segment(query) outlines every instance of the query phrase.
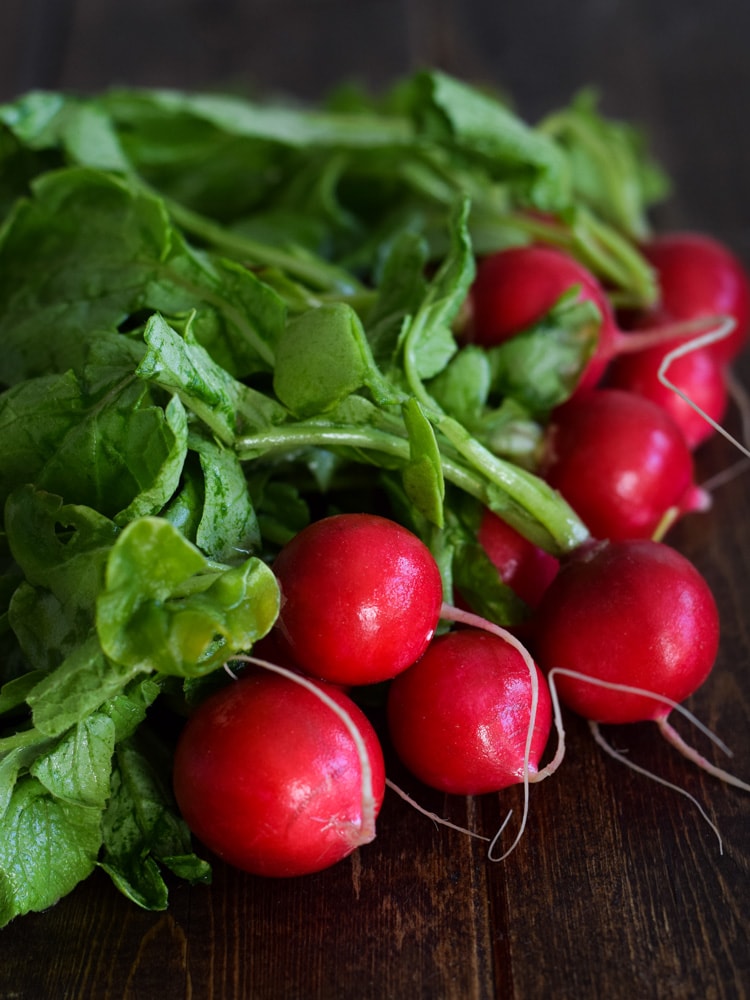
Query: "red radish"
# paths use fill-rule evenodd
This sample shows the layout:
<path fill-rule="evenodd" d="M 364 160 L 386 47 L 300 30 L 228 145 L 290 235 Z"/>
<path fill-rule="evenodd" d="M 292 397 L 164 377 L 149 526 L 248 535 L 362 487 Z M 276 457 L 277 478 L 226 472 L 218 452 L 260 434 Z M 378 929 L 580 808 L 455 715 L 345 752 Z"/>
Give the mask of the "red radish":
<path fill-rule="evenodd" d="M 397 754 L 410 771 L 429 786 L 451 793 L 469 795 L 497 791 L 524 780 L 524 763 L 532 700 L 531 680 L 528 668 L 519 652 L 498 636 L 472 628 L 465 628 L 436 637 L 419 660 L 391 682 L 387 708 L 390 736 Z M 537 668 L 538 698 L 528 762 L 528 777 L 533 781 L 551 729 L 551 702 L 545 680 Z"/>
<path fill-rule="evenodd" d="M 652 401 L 620 389 L 592 389 L 565 404 L 553 413 L 547 432 L 546 454 L 542 466 L 542 474 L 565 498 L 586 524 L 593 536 L 600 539 L 649 538 L 684 513 L 708 508 L 710 496 L 694 484 L 692 455 L 680 430 L 668 414 Z"/>
<path fill-rule="evenodd" d="M 173 780 L 177 802 L 188 827 L 205 846 L 234 866 L 261 876 L 287 877 L 310 873 L 329 867 L 375 837 L 374 823 L 385 792 L 385 771 L 381 747 L 370 722 L 346 694 L 326 684 L 258 670 L 221 689 L 201 704 L 185 725 L 175 751 Z"/>
<path fill-rule="evenodd" d="M 559 562 L 554 556 L 525 538 L 515 529 L 493 512 L 487 508 L 483 512 L 477 537 L 490 560 L 497 569 L 501 579 L 531 608 L 536 606 L 546 588 L 557 573 Z"/>
<path fill-rule="evenodd" d="M 728 406 L 728 393 L 723 365 L 709 348 L 693 349 L 670 362 L 668 370 L 669 378 L 692 402 L 694 406 L 659 379 L 659 371 L 664 360 L 677 343 L 651 347 L 635 353 L 621 355 L 614 360 L 608 371 L 607 384 L 648 398 L 666 410 L 682 431 L 691 450 L 709 438 L 714 432 L 713 426 L 696 410 L 695 405 L 716 422 L 722 422 Z"/>
<path fill-rule="evenodd" d="M 533 650 L 543 671 L 563 668 L 555 683 L 562 702 L 581 716 L 604 724 L 666 719 L 671 706 L 644 695 L 613 690 L 565 674 L 566 669 L 604 683 L 640 688 L 680 703 L 704 682 L 713 667 L 719 643 L 719 618 L 715 600 L 704 578 L 685 557 L 664 543 L 640 539 L 615 542 L 600 542 L 583 549 L 565 563 L 545 594 L 535 615 Z"/>
<path fill-rule="evenodd" d="M 505 249 L 485 257 L 478 263 L 476 276 L 470 291 L 466 336 L 474 343 L 487 348 L 497 345 L 539 322 L 566 293 L 577 287 L 580 300 L 593 302 L 601 314 L 601 324 L 596 348 L 580 376 L 576 391 L 598 385 L 611 359 L 666 342 L 675 342 L 679 336 L 704 332 L 720 311 L 718 300 L 716 310 L 693 313 L 666 314 L 659 323 L 649 321 L 649 328 L 637 334 L 621 331 L 604 288 L 590 271 L 570 255 L 552 246 L 533 244 Z"/>
<path fill-rule="evenodd" d="M 701 233 L 677 232 L 659 235 L 640 249 L 656 271 L 660 292 L 659 304 L 655 312 L 641 316 L 636 325 L 640 329 L 661 324 L 722 315 L 732 317 L 737 324 L 731 334 L 715 343 L 709 350 L 722 362 L 732 361 L 745 344 L 750 324 L 750 280 L 740 260 L 720 241 Z"/>
<path fill-rule="evenodd" d="M 277 627 L 294 660 L 310 674 L 338 684 L 366 685 L 392 678 L 420 657 L 436 630 L 442 602 L 442 581 L 436 561 L 419 537 L 389 518 L 364 513 L 335 515 L 310 524 L 286 544 L 272 564 L 282 590 L 282 604 Z"/>
<path fill-rule="evenodd" d="M 576 286 L 580 288 L 580 298 L 595 303 L 602 317 L 598 346 L 579 382 L 579 388 L 597 384 L 614 350 L 618 335 L 613 312 L 603 289 L 591 272 L 573 258 L 556 248 L 535 244 L 510 248 L 490 255 L 479 261 L 476 276 L 470 292 L 471 309 L 469 339 L 481 346 L 490 347 L 503 342 L 540 321 L 566 292 Z"/>

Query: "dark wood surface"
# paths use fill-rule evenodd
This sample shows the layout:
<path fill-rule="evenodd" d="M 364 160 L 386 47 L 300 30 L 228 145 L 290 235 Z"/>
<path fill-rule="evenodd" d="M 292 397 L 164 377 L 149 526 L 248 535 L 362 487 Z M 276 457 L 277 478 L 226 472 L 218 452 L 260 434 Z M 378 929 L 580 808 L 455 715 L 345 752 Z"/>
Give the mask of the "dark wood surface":
<path fill-rule="evenodd" d="M 699 772 L 662 742 L 653 726 L 619 727 L 608 735 L 635 760 L 696 795 L 723 834 L 725 853 L 692 803 L 603 757 L 584 726 L 569 718 L 567 759 L 555 777 L 532 790 L 529 830 L 517 851 L 502 865 L 487 861 L 483 844 L 433 824 L 388 794 L 375 842 L 332 870 L 298 880 L 264 882 L 217 865 L 210 889 L 174 884 L 167 913 L 146 913 L 127 903 L 99 873 L 46 913 L 23 916 L 0 932 L 0 998 L 109 998 L 301 1000 L 484 1000 L 488 998 L 735 1000 L 750 995 L 750 797 Z M 750 7 L 735 0 L 528 1 L 522 4 L 452 0 L 191 0 L 4 0 L 0 15 L 0 100 L 41 85 L 91 91 L 115 83 L 256 88 L 315 98 L 341 79 L 355 77 L 375 88 L 420 65 L 436 65 L 469 79 L 504 85 L 530 121 L 566 101 L 584 84 L 598 84 L 606 111 L 642 123 L 675 182 L 675 193 L 658 215 L 661 226 L 702 228 L 727 241 L 750 267 Z M 745 473 L 715 491 L 713 511 L 684 520 L 668 539 L 695 561 L 717 593 L 724 635 L 715 673 L 689 705 L 736 750 L 730 768 L 750 780 L 750 479 Z M 521 809 L 518 789 L 477 801 L 450 800 L 421 788 L 393 766 L 392 775 L 428 808 L 490 835 L 508 808 Z M 699 454 L 701 479 L 734 463 L 737 454 L 719 438 Z M 747 355 L 738 368 L 747 385 L 750 373 Z"/>

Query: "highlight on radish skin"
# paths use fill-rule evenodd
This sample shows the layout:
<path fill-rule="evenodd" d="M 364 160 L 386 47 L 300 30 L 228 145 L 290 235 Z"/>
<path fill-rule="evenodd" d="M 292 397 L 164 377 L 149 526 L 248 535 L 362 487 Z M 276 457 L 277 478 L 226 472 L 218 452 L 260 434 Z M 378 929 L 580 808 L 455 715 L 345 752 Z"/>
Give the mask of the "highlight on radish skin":
<path fill-rule="evenodd" d="M 609 683 L 629 685 L 681 703 L 709 677 L 719 647 L 719 618 L 715 600 L 705 580 L 689 560 L 667 544 L 642 538 L 591 544 L 566 561 L 541 600 L 533 622 L 532 650 L 543 671 L 558 667 Z M 561 701 L 582 717 L 603 723 L 625 723 L 665 717 L 670 710 L 654 698 L 608 691 L 591 683 L 561 676 L 558 683 Z"/>
<path fill-rule="evenodd" d="M 704 682 L 712 670 L 719 645 L 719 616 L 716 602 L 706 581 L 687 558 L 667 544 L 646 539 L 631 539 L 615 542 L 596 542 L 582 548 L 562 565 L 543 597 L 534 617 L 532 647 L 539 666 L 546 672 L 556 666 L 613 684 L 625 684 L 682 702 Z M 605 723 L 637 722 L 667 715 L 669 710 L 653 699 L 611 692 L 572 678 L 560 677 L 559 690 L 561 701 L 582 717 Z"/>
<path fill-rule="evenodd" d="M 495 849 L 511 817 L 510 811 L 493 838 L 488 853 L 488 858 L 493 861 L 502 862 L 514 851 L 524 834 L 529 814 L 529 791 L 532 778 L 529 767 L 537 715 L 539 695 L 539 677 L 537 666 L 525 645 L 514 635 L 506 629 L 474 613 L 444 603 L 441 610 L 441 619 L 486 631 L 500 638 L 518 652 L 527 668 L 530 691 L 530 699 L 522 778 L 523 792 L 523 813 L 515 838 L 502 854 L 496 855 Z M 558 714 L 555 718 L 557 745 L 553 758 L 542 768 L 536 771 L 533 777 L 535 783 L 550 777 L 560 767 L 565 755 L 565 732 Z"/>
<path fill-rule="evenodd" d="M 312 522 L 282 547 L 272 566 L 282 590 L 282 606 L 274 632 L 295 661 L 309 674 L 337 684 L 365 685 L 388 680 L 415 661 L 423 652 L 437 627 L 443 594 L 440 570 L 430 550 L 416 535 L 392 519 L 368 513 L 341 513 Z"/>
<path fill-rule="evenodd" d="M 667 720 L 672 711 L 681 711 L 724 750 L 723 744 L 680 705 L 710 674 L 718 649 L 719 627 L 717 606 L 705 580 L 684 556 L 661 542 L 634 540 L 615 543 L 597 543 L 565 564 L 543 599 L 534 622 L 534 652 L 547 675 L 557 725 L 561 728 L 558 700 L 595 725 L 654 721 L 669 743 L 705 771 L 728 784 L 750 792 L 750 785 L 723 769 L 716 767 L 683 740 Z"/>
<path fill-rule="evenodd" d="M 554 773 L 564 757 L 564 733 L 559 725 L 556 756 L 542 769 L 537 766 L 550 732 L 551 705 L 546 683 L 526 648 L 512 633 L 474 613 L 444 603 L 440 617 L 468 627 L 433 639 L 424 656 L 390 683 L 387 707 L 389 730 L 394 748 L 408 769 L 427 784 L 450 793 L 479 794 L 522 783 L 524 799 L 523 812 L 518 831 L 510 846 L 498 855 L 495 850 L 513 814 L 511 809 L 490 841 L 487 857 L 494 862 L 504 861 L 521 841 L 529 815 L 529 785 Z M 386 784 L 421 813 L 439 823 L 483 840 L 489 839 L 450 823 L 423 808 L 389 779 Z M 445 725 L 449 734 L 460 731 L 459 745 L 445 758 Z"/>
<path fill-rule="evenodd" d="M 529 672 L 520 654 L 501 638 L 476 628 L 465 628 L 442 634 L 431 642 L 421 659 L 391 682 L 387 706 L 389 733 L 396 752 L 408 769 L 428 786 L 453 794 L 476 795 L 499 791 L 523 780 L 526 773 L 533 782 L 551 730 L 551 705 L 547 686 L 536 665 L 537 696 L 529 757 L 525 752 L 530 721 L 531 698 Z"/>

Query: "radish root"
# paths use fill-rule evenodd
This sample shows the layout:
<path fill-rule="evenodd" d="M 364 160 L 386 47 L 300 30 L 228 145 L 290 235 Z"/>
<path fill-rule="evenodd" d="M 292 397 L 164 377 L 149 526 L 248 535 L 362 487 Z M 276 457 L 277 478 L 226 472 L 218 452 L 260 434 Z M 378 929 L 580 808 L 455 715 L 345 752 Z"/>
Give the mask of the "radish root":
<path fill-rule="evenodd" d="M 681 735 L 672 727 L 666 718 L 657 720 L 657 723 L 664 738 L 685 757 L 693 762 L 702 769 L 726 783 L 745 791 L 750 792 L 750 785 L 731 773 L 714 765 L 710 762 L 694 748 L 685 742 Z"/>
<path fill-rule="evenodd" d="M 430 819 L 437 824 L 468 835 L 473 838 L 488 842 L 490 842 L 490 838 L 469 829 L 456 824 L 426 809 L 417 803 L 411 796 L 392 781 L 386 777 L 386 785 L 390 788 L 412 807 L 424 816 Z"/>
<path fill-rule="evenodd" d="M 643 330 L 629 331 L 617 341 L 617 354 L 637 353 L 645 349 L 658 346 L 679 339 L 702 335 L 711 336 L 707 343 L 714 343 L 730 335 L 736 325 L 734 318 L 719 316 L 705 316 L 694 319 L 664 324 Z M 726 322 L 732 323 L 726 331 L 722 325 L 717 331 L 717 324 Z"/>
<path fill-rule="evenodd" d="M 608 743 L 602 735 L 598 723 L 589 720 L 589 728 L 597 745 L 613 758 L 630 769 L 649 778 L 654 781 L 683 795 L 693 803 L 715 834 L 719 844 L 719 853 L 723 855 L 723 842 L 718 828 L 710 818 L 701 804 L 694 796 L 685 789 L 640 766 L 626 757 L 624 753 L 618 751 Z"/>
<path fill-rule="evenodd" d="M 441 618 L 447 620 L 481 629 L 497 636 L 513 647 L 521 656 L 529 671 L 531 686 L 531 699 L 529 723 L 524 752 L 523 775 L 523 811 L 520 825 L 512 844 L 500 855 L 494 858 L 493 850 L 510 819 L 511 813 L 507 815 L 502 825 L 493 838 L 488 854 L 491 861 L 503 861 L 511 854 L 521 840 L 527 823 L 529 811 L 529 786 L 548 777 L 556 771 L 564 756 L 564 733 L 561 727 L 557 728 L 558 738 L 557 751 L 552 761 L 544 768 L 532 775 L 529 771 L 529 761 L 538 705 L 539 688 L 536 667 L 527 649 L 511 632 L 480 616 L 444 603 L 441 609 Z"/>
<path fill-rule="evenodd" d="M 750 399 L 744 386 L 739 382 L 731 368 L 727 367 L 724 373 L 725 382 L 729 396 L 738 411 L 742 429 L 743 454 L 747 456 L 750 445 Z M 750 458 L 742 457 L 726 469 L 716 474 L 704 483 L 702 488 L 710 492 L 732 480 L 750 468 Z"/>
<path fill-rule="evenodd" d="M 557 729 L 563 728 L 559 698 L 555 681 L 555 675 L 565 676 L 611 690 L 648 697 L 667 705 L 671 710 L 679 712 L 707 737 L 714 742 L 721 751 L 731 757 L 732 753 L 725 743 L 684 706 L 665 696 L 637 687 L 607 681 L 565 668 L 554 667 L 549 672 L 548 679 Z M 750 785 L 726 771 L 715 766 L 682 739 L 665 717 L 655 720 L 666 741 L 703 770 L 720 780 L 746 791 L 750 791 Z M 695 804 L 718 838 L 721 854 L 723 849 L 719 832 L 698 801 L 687 791 L 634 763 L 604 740 L 597 722 L 589 720 L 589 726 L 597 744 L 611 756 L 632 769 L 684 795 Z"/>
<path fill-rule="evenodd" d="M 511 848 L 498 857 L 494 856 L 495 848 L 512 817 L 513 810 L 509 810 L 499 828 L 491 838 L 456 824 L 426 809 L 417 803 L 413 798 L 390 779 L 386 779 L 386 784 L 390 788 L 419 813 L 431 820 L 435 823 L 471 837 L 489 843 L 487 851 L 487 859 L 493 862 L 503 861 L 518 842 L 521 836 L 517 836 Z"/>
<path fill-rule="evenodd" d="M 690 353 L 715 343 L 729 336 L 736 327 L 736 321 L 730 316 L 716 317 L 715 326 L 711 330 L 675 347 L 664 356 L 658 370 L 657 377 L 664 386 L 675 393 L 683 400 L 715 430 L 727 439 L 746 457 L 750 459 L 750 450 L 708 414 L 667 376 L 668 369 L 675 360 Z M 748 421 L 748 407 L 743 405 L 743 435 L 747 439 Z M 733 381 L 733 396 L 736 402 L 741 396 L 738 384 Z M 731 378 L 727 370 L 725 378 Z"/>

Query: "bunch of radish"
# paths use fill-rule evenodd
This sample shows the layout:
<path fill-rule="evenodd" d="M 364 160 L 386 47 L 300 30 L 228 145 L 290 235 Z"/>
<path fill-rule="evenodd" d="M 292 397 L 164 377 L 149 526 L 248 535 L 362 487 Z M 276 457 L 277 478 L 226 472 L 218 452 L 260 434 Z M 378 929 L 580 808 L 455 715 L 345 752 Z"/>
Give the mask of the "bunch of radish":
<path fill-rule="evenodd" d="M 396 750 L 417 776 L 436 787 L 463 794 L 497 791 L 535 775 L 551 729 L 551 700 L 544 677 L 519 642 L 499 627 L 467 628 L 436 636 L 441 616 L 472 622 L 475 616 L 444 605 L 440 570 L 428 548 L 418 537 L 388 517 L 363 513 L 334 515 L 311 523 L 284 546 L 274 564 L 283 597 L 278 621 L 265 647 L 274 661 L 249 656 L 250 670 L 203 702 L 184 726 L 174 759 L 174 789 L 183 817 L 198 838 L 218 855 L 236 866 L 260 875 L 291 876 L 323 869 L 372 839 L 386 784 L 381 746 L 373 728 L 348 690 L 388 681 L 389 732 Z"/>
<path fill-rule="evenodd" d="M 592 537 L 562 561 L 534 545 L 489 510 L 482 517 L 478 538 L 502 579 L 530 608 L 523 637 L 445 602 L 440 570 L 428 547 L 411 531 L 379 513 L 336 514 L 311 523 L 282 548 L 273 565 L 283 599 L 274 632 L 249 653 L 240 675 L 203 702 L 185 724 L 174 759 L 174 786 L 181 813 L 196 836 L 220 857 L 241 868 L 261 875 L 292 876 L 324 869 L 372 839 L 387 783 L 382 745 L 356 694 L 377 684 L 386 689 L 387 738 L 406 768 L 427 785 L 450 794 L 476 795 L 542 780 L 556 771 L 565 748 L 559 703 L 588 720 L 601 743 L 600 724 L 655 720 L 668 740 L 706 769 L 748 791 L 750 786 L 705 761 L 679 738 L 667 718 L 710 674 L 719 644 L 719 615 L 707 583 L 689 561 L 661 539 L 678 516 L 709 507 L 710 496 L 694 482 L 693 452 L 727 409 L 728 366 L 744 344 L 750 316 L 748 282 L 736 258 L 712 239 L 682 234 L 654 241 L 644 252 L 656 270 L 661 295 L 658 307 L 619 324 L 605 289 L 578 261 L 547 245 L 501 251 L 480 262 L 470 301 L 468 338 L 488 348 L 529 328 L 574 288 L 602 314 L 598 344 L 570 399 L 549 415 L 540 472 L 580 515 Z M 665 359 L 682 391 L 665 386 Z M 547 747 L 554 724 L 559 738 L 555 754 Z"/>

